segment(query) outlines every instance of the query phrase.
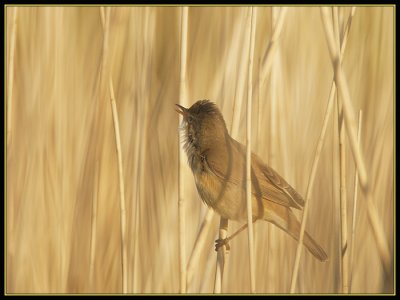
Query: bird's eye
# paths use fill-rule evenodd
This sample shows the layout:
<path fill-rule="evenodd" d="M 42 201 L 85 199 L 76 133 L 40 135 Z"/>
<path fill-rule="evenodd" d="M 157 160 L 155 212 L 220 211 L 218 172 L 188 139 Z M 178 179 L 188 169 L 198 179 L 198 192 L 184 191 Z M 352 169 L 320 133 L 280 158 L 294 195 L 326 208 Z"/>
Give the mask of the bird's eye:
<path fill-rule="evenodd" d="M 188 119 L 189 124 L 190 123 L 193 121 L 193 117 L 190 115 L 189 115 L 187 121 Z"/>

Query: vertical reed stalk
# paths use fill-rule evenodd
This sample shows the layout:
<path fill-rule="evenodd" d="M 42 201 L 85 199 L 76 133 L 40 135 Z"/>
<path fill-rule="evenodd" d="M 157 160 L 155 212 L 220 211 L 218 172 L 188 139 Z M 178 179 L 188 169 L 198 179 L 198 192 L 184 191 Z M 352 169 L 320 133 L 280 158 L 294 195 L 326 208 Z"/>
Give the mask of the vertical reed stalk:
<path fill-rule="evenodd" d="M 275 24 L 274 25 L 274 29 L 266 51 L 263 57 L 261 69 L 263 74 L 262 78 L 267 78 L 265 77 L 269 74 L 272 64 L 274 55 L 276 50 L 276 46 L 277 44 L 276 42 L 279 37 L 281 33 L 284 22 L 285 16 L 287 12 L 288 7 L 281 7 L 279 15 Z M 256 87 L 257 89 L 257 84 Z"/>
<path fill-rule="evenodd" d="M 323 122 L 321 133 L 318 141 L 309 179 L 308 184 L 305 201 L 303 215 L 301 222 L 301 226 L 299 239 L 296 251 L 296 255 L 293 269 L 291 282 L 290 293 L 295 293 L 295 287 L 297 282 L 297 278 L 302 247 L 303 240 L 307 218 L 308 214 L 309 202 L 313 185 L 320 156 L 323 144 L 325 139 L 325 135 L 328 124 L 329 119 L 332 109 L 334 101 L 335 93 L 335 86 L 333 82 L 328 103 Z"/>
<path fill-rule="evenodd" d="M 337 102 L 338 106 L 339 132 L 339 149 L 340 157 L 339 155 L 340 163 L 340 199 L 341 233 L 341 262 L 342 284 L 342 293 L 348 293 L 348 267 L 347 234 L 347 214 L 346 179 L 346 166 L 345 159 L 346 161 L 345 148 L 345 138 L 343 114 L 342 106 L 339 96 Z"/>
<path fill-rule="evenodd" d="M 362 190 L 365 194 L 367 199 L 368 217 L 373 230 L 373 233 L 383 266 L 386 272 L 390 272 L 390 252 L 384 229 L 380 221 L 374 204 L 371 199 L 371 194 L 368 190 L 368 179 L 362 154 L 360 149 L 357 144 L 355 120 L 348 87 L 335 45 L 335 40 L 333 34 L 332 24 L 329 20 L 329 8 L 321 7 L 321 14 L 327 41 L 335 76 L 335 82 L 338 88 L 339 94 L 342 99 L 345 123 L 352 152 L 359 174 L 359 180 Z"/>
<path fill-rule="evenodd" d="M 343 112 L 341 100 L 339 96 L 337 96 L 339 133 L 339 144 L 340 176 L 340 206 L 341 228 L 341 259 L 342 289 L 342 293 L 348 293 L 348 272 L 347 229 L 347 208 L 346 185 L 346 159 L 345 136 L 345 129 L 344 125 Z M 341 65 L 342 58 L 340 48 L 340 33 L 338 7 L 336 6 L 332 8 L 333 12 L 333 25 L 335 37 L 336 45 L 337 50 L 338 48 L 339 58 L 340 63 Z"/>
<path fill-rule="evenodd" d="M 391 267 L 391 257 L 388 242 L 386 239 L 385 231 L 384 230 L 380 219 L 378 215 L 377 208 L 372 200 L 372 196 L 370 192 L 366 194 L 367 200 L 367 209 L 369 222 L 371 226 L 378 250 L 380 258 L 382 262 L 383 268 L 386 275 L 390 274 Z"/>
<path fill-rule="evenodd" d="M 205 216 L 198 234 L 191 254 L 189 260 L 187 267 L 187 281 L 186 279 L 187 287 L 188 291 L 192 283 L 194 270 L 198 263 L 200 255 L 204 248 L 207 235 L 209 231 L 212 219 L 214 215 L 214 211 L 209 207 Z"/>
<path fill-rule="evenodd" d="M 140 210 L 139 201 L 139 196 L 138 192 L 140 185 L 139 181 L 140 163 L 140 147 L 142 143 L 140 143 L 143 123 L 140 119 L 141 114 L 137 111 L 135 115 L 135 129 L 134 157 L 133 159 L 134 169 L 132 178 L 133 194 L 132 199 L 134 202 L 131 207 L 131 215 L 134 221 L 133 228 L 133 233 L 131 238 L 133 242 L 131 259 L 132 261 L 132 266 L 131 275 L 134 277 L 131 281 L 131 291 L 136 294 L 137 290 L 138 283 L 137 268 L 137 259 L 139 228 L 139 208 Z"/>
<path fill-rule="evenodd" d="M 332 208 L 335 213 L 332 213 L 333 217 L 333 226 L 334 230 L 333 239 L 332 243 L 334 244 L 332 256 L 333 261 L 338 262 L 333 265 L 333 271 L 335 275 L 334 282 L 334 291 L 339 293 L 341 290 L 341 263 L 340 265 L 341 258 L 341 254 L 340 213 L 340 172 L 339 151 L 339 147 L 335 147 L 334 145 L 338 145 L 339 141 L 338 120 L 335 116 L 339 115 L 338 114 L 338 105 L 336 105 L 337 98 L 336 100 L 337 93 L 336 93 L 334 101 L 332 124 L 332 160 L 331 166 L 332 170 L 332 198 L 333 206 Z M 335 83 L 333 78 L 332 84 L 335 88 L 335 93 L 337 92 Z"/>
<path fill-rule="evenodd" d="M 212 283 L 212 274 L 214 270 L 213 266 L 214 264 L 214 257 L 213 253 L 209 253 L 207 256 L 207 259 L 205 263 L 205 269 L 202 282 L 199 290 L 200 293 L 206 291 L 207 287 L 209 287 L 210 283 L 211 281 Z"/>
<path fill-rule="evenodd" d="M 342 99 L 345 122 L 346 127 L 354 160 L 356 162 L 359 173 L 360 183 L 363 189 L 367 192 L 368 188 L 368 179 L 365 167 L 364 159 L 361 151 L 356 142 L 356 128 L 354 116 L 354 110 L 351 102 L 350 95 L 344 73 L 340 63 L 340 51 L 337 49 L 332 25 L 329 8 L 321 7 L 322 19 L 326 35 L 330 55 L 333 68 L 334 68 L 335 82 L 338 88 L 340 98 Z"/>
<path fill-rule="evenodd" d="M 275 7 L 271 7 L 271 39 L 269 43 L 267 52 L 272 62 L 269 72 L 270 77 L 268 93 L 269 91 L 269 102 L 270 106 L 269 113 L 269 122 L 270 126 L 268 143 L 269 153 L 268 163 L 273 167 L 276 167 L 276 154 L 277 156 L 279 142 L 277 138 L 278 126 L 277 124 L 278 120 L 277 81 L 276 73 L 277 65 L 277 60 L 272 58 L 271 45 L 275 44 L 274 38 L 277 34 L 276 32 L 278 20 L 283 20 L 281 13 L 282 8 Z M 272 226 L 268 226 L 267 231 L 267 242 L 268 246 L 266 250 L 267 270 L 267 290 L 273 293 L 275 290 L 276 285 L 273 279 L 276 276 L 273 268 L 271 264 L 274 252 L 272 246 L 275 242 L 275 228 Z M 261 64 L 260 69 L 261 74 L 263 74 L 263 64 Z M 258 87 L 262 77 L 256 83 L 256 87 Z M 267 56 L 264 56 L 264 59 L 260 61 L 262 63 Z M 267 77 L 267 74 L 261 76 Z"/>
<path fill-rule="evenodd" d="M 302 250 L 301 244 L 302 245 L 307 217 L 309 202 L 318 164 L 322 148 L 324 141 L 329 119 L 332 109 L 334 102 L 336 90 L 335 82 L 333 80 L 331 87 L 327 108 L 325 114 L 322 128 L 320 136 L 318 141 L 313 163 L 312 166 L 307 189 L 303 215 L 301 223 L 300 235 L 298 245 L 297 245 L 295 261 L 292 275 L 290 291 L 292 293 L 294 293 L 297 280 L 299 265 L 300 258 Z M 341 45 L 341 52 L 343 55 L 347 41 L 348 33 L 350 28 L 351 22 L 348 22 L 343 35 L 343 39 Z"/>
<path fill-rule="evenodd" d="M 224 269 L 227 253 L 226 246 L 224 245 L 218 249 L 217 256 L 216 271 L 215 276 L 214 289 L 214 293 L 221 293 L 222 291 L 222 285 L 223 279 Z M 228 225 L 228 219 L 220 218 L 219 239 L 224 239 L 227 237 Z"/>
<path fill-rule="evenodd" d="M 122 267 L 123 293 L 128 293 L 127 286 L 127 274 L 128 276 L 127 269 L 128 266 L 127 261 L 126 236 L 126 214 L 125 203 L 124 184 L 123 175 L 122 154 L 120 136 L 119 122 L 114 93 L 112 81 L 111 76 L 109 80 L 112 112 L 115 134 L 116 149 L 118 158 L 119 183 L 120 201 L 120 215 L 121 237 L 121 247 Z"/>
<path fill-rule="evenodd" d="M 350 268 L 349 287 L 351 293 L 352 282 L 352 279 L 354 263 L 355 233 L 356 215 L 357 211 L 358 189 L 358 173 L 356 168 L 355 172 L 354 189 L 353 205 L 352 224 L 351 244 L 350 255 L 350 263 L 349 261 Z M 360 110 L 359 113 L 358 128 L 357 141 L 360 146 L 362 119 L 362 110 Z"/>
<path fill-rule="evenodd" d="M 269 162 L 273 167 L 275 164 L 277 149 L 279 143 L 277 140 L 277 117 L 278 113 L 277 104 L 277 94 L 275 70 L 276 64 L 273 63 L 277 61 L 275 60 L 269 59 L 273 62 L 271 63 L 270 76 L 270 86 L 269 90 L 270 94 L 270 106 L 271 104 L 270 113 L 270 135 L 269 142 L 270 140 Z M 271 25 L 272 36 L 276 35 L 277 19 L 280 16 L 278 8 L 274 7 L 271 7 Z M 282 20 L 282 18 L 279 19 Z M 274 65 L 274 67 L 271 66 Z"/>
<path fill-rule="evenodd" d="M 7 85 L 7 146 L 9 146 L 11 141 L 12 121 L 12 101 L 14 81 L 14 63 L 16 38 L 17 20 L 17 13 L 18 11 L 16 6 L 13 10 L 14 12 L 12 15 L 11 35 L 10 39 L 9 56 L 8 72 Z"/>
<path fill-rule="evenodd" d="M 252 79 L 253 65 L 254 53 L 255 37 L 257 14 L 257 9 L 251 6 L 250 27 L 251 32 L 250 35 L 249 63 L 248 74 L 248 87 L 247 108 L 246 127 L 247 131 L 246 136 L 246 191 L 247 211 L 248 233 L 249 260 L 250 266 L 250 272 L 251 292 L 254 293 L 255 291 L 255 274 L 254 251 L 254 240 L 253 231 L 252 210 L 251 177 L 251 128 L 252 94 Z"/>
<path fill-rule="evenodd" d="M 116 148 L 118 163 L 119 184 L 120 204 L 120 219 L 121 241 L 121 260 L 122 282 L 122 293 L 128 293 L 128 268 L 126 241 L 126 216 L 125 201 L 122 160 L 122 155 L 120 137 L 120 133 L 118 115 L 117 109 L 116 107 L 114 91 L 111 76 L 109 76 L 109 86 L 110 98 L 112 113 L 115 137 Z M 103 54 L 104 56 L 102 78 L 106 78 L 105 73 L 105 64 L 104 62 L 107 58 L 108 51 L 109 31 L 110 21 L 111 7 L 103 8 L 105 7 L 100 7 L 100 12 L 101 20 L 104 32 L 104 49 Z"/>
<path fill-rule="evenodd" d="M 96 253 L 96 244 L 97 222 L 97 211 L 98 197 L 99 183 L 100 173 L 99 162 L 100 161 L 96 160 L 96 170 L 95 168 L 96 176 L 95 185 L 93 198 L 92 201 L 92 208 L 91 225 L 91 229 L 90 252 L 90 261 L 89 278 L 89 282 L 91 290 L 91 292 L 94 292 L 95 285 L 93 280 L 94 274 L 94 265 Z"/>
<path fill-rule="evenodd" d="M 180 256 L 179 260 L 180 272 L 180 293 L 186 293 L 186 262 L 185 239 L 185 210 L 183 194 L 184 194 L 184 179 L 182 175 L 185 166 L 184 163 L 184 155 L 183 150 L 181 146 L 182 142 L 182 138 L 180 135 L 179 142 L 179 198 L 178 202 L 179 218 L 179 250 Z M 180 88 L 179 103 L 184 106 L 187 93 L 186 92 L 186 74 L 187 52 L 187 42 L 188 20 L 188 7 L 186 6 L 181 8 L 181 53 L 180 76 Z"/>
<path fill-rule="evenodd" d="M 231 137 L 237 138 L 239 133 L 241 113 L 243 108 L 243 98 L 245 98 L 245 90 L 246 74 L 248 69 L 246 67 L 247 63 L 247 59 L 241 59 L 239 63 L 238 62 L 239 66 L 238 70 L 239 74 L 237 78 L 236 84 L 235 95 L 235 99 L 233 107 L 233 117 L 231 129 Z M 251 46 L 246 44 L 249 40 L 245 39 L 245 40 L 241 47 L 243 52 L 242 57 L 245 58 L 246 56 L 244 50 Z M 239 38 L 239 35 L 235 33 L 234 38 L 237 39 Z M 231 55 L 237 54 L 232 50 L 230 51 Z M 244 28 L 247 25 L 243 25 Z M 242 103 L 242 105 L 239 104 Z"/>
<path fill-rule="evenodd" d="M 138 276 L 139 254 L 139 242 L 140 212 L 141 208 L 140 203 L 140 196 L 141 196 L 140 192 L 141 188 L 140 179 L 140 174 L 143 169 L 141 161 L 143 160 L 139 160 L 142 156 L 141 146 L 140 148 L 138 157 L 139 159 L 135 160 L 138 166 L 135 171 L 136 171 L 136 183 L 137 191 L 136 189 L 135 218 L 134 236 L 133 263 L 133 289 L 132 287 L 133 292 L 138 292 L 139 280 Z M 139 139 L 140 142 L 143 139 Z"/>

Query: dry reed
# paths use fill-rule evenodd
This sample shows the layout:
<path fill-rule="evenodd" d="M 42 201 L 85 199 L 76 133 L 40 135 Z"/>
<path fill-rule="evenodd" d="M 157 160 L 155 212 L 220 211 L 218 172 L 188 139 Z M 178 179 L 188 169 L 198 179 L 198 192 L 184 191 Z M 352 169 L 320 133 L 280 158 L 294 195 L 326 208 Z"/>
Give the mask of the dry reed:
<path fill-rule="evenodd" d="M 248 229 L 248 240 L 249 256 L 251 293 L 255 293 L 255 269 L 254 246 L 253 223 L 252 202 L 251 183 L 252 185 L 251 176 L 251 139 L 252 129 L 251 125 L 252 117 L 251 115 L 252 111 L 253 75 L 252 77 L 253 71 L 254 52 L 255 44 L 255 38 L 257 15 L 257 8 L 251 7 L 251 12 L 249 20 L 249 26 L 250 32 L 249 37 L 250 39 L 248 71 L 248 87 L 247 104 L 246 108 L 247 112 L 246 117 L 246 184 L 247 219 Z"/>
<path fill-rule="evenodd" d="M 92 201 L 91 229 L 90 248 L 90 263 L 89 280 L 91 288 L 94 289 L 94 267 L 96 252 L 96 236 L 97 226 L 96 228 L 97 220 L 97 213 L 98 201 L 99 179 L 99 175 L 100 171 L 99 167 L 99 163 L 100 162 L 96 161 L 96 184 Z"/>
<path fill-rule="evenodd" d="M 340 181 L 340 213 L 341 235 L 341 269 L 342 293 L 348 293 L 349 290 L 348 285 L 348 253 L 347 224 L 347 213 L 346 180 L 346 158 L 345 135 L 345 130 L 342 103 L 340 97 L 337 95 L 336 99 L 338 108 L 339 139 Z M 333 17 L 333 26 L 337 50 L 339 54 L 339 63 L 342 64 L 341 47 L 340 40 L 339 17 L 338 6 L 332 7 Z M 351 24 L 350 19 L 348 24 Z M 350 15 L 349 19 L 353 17 Z"/>
<path fill-rule="evenodd" d="M 276 23 L 274 24 L 274 28 L 268 45 L 267 50 L 264 55 L 262 61 L 261 69 L 263 73 L 262 77 L 265 78 L 269 74 L 272 64 L 275 52 L 277 48 L 277 44 L 276 42 L 278 39 L 281 33 L 288 7 L 281 7 L 279 11 L 279 16 L 277 16 Z"/>
<path fill-rule="evenodd" d="M 350 268 L 349 285 L 349 289 L 351 293 L 352 279 L 353 270 L 354 256 L 354 246 L 355 238 L 356 220 L 357 212 L 358 190 L 358 173 L 356 168 L 355 174 L 354 185 L 353 206 L 352 222 L 351 239 L 350 260 L 349 264 Z M 362 126 L 362 110 L 359 111 L 358 126 L 357 141 L 360 146 L 360 141 Z"/>
<path fill-rule="evenodd" d="M 187 278 L 186 280 L 187 286 L 186 290 L 188 291 L 192 283 L 194 272 L 199 262 L 200 257 L 200 253 L 205 250 L 204 248 L 206 244 L 206 239 L 207 235 L 211 228 L 212 220 L 214 216 L 214 211 L 209 207 L 202 223 L 198 234 L 195 241 L 187 266 Z"/>
<path fill-rule="evenodd" d="M 217 253 L 216 270 L 215 274 L 214 287 L 214 293 L 218 294 L 222 293 L 222 286 L 223 282 L 224 272 L 225 265 L 227 261 L 227 249 L 226 245 L 222 245 L 218 250 Z M 226 219 L 222 217 L 220 217 L 219 238 L 219 239 L 223 240 L 227 238 L 228 224 L 228 219 Z"/>
<path fill-rule="evenodd" d="M 388 273 L 390 261 L 389 260 L 390 254 L 388 243 L 386 240 L 384 231 L 376 211 L 376 209 L 371 199 L 371 195 L 368 191 L 368 180 L 362 155 L 357 144 L 354 115 L 347 83 L 341 66 L 337 50 L 335 47 L 335 40 L 333 36 L 333 31 L 331 22 L 329 20 L 329 9 L 321 7 L 322 18 L 327 39 L 332 64 L 334 68 L 335 80 L 342 101 L 344 118 L 354 160 L 355 160 L 359 174 L 359 179 L 362 190 L 366 193 L 368 210 L 368 216 L 373 229 L 373 231 L 377 246 L 380 253 L 380 257 L 383 263 L 384 268 Z"/>
<path fill-rule="evenodd" d="M 180 152 L 179 183 L 179 198 L 178 202 L 179 218 L 179 253 L 180 261 L 179 259 L 180 279 L 180 293 L 186 293 L 186 252 L 185 245 L 186 247 L 185 230 L 186 230 L 185 213 L 184 193 L 183 189 L 185 182 L 182 176 L 183 170 L 186 166 L 184 164 L 184 155 L 180 142 L 179 154 Z M 179 103 L 185 106 L 187 96 L 186 87 L 186 73 L 187 49 L 188 13 L 188 7 L 186 6 L 181 8 L 181 51 L 180 74 L 180 80 Z"/>
<path fill-rule="evenodd" d="M 111 101 L 112 113 L 115 132 L 115 138 L 116 148 L 118 163 L 119 184 L 120 200 L 120 213 L 121 235 L 121 250 L 122 278 L 122 289 L 123 293 L 128 293 L 128 283 L 127 279 L 128 273 L 127 251 L 126 240 L 126 219 L 125 198 L 123 172 L 123 170 L 121 144 L 119 124 L 118 113 L 116 106 L 114 91 L 112 80 L 111 76 L 109 82 Z"/>
<path fill-rule="evenodd" d="M 269 83 L 270 88 L 268 89 L 269 101 L 269 118 L 270 122 L 269 139 L 269 149 L 268 162 L 274 169 L 277 165 L 278 151 L 279 148 L 278 129 L 279 131 L 278 122 L 280 116 L 278 108 L 279 104 L 278 99 L 279 84 L 278 79 L 277 72 L 279 72 L 280 65 L 279 56 L 279 45 L 275 38 L 279 36 L 277 29 L 277 21 L 280 20 L 280 24 L 282 24 L 284 19 L 285 11 L 282 11 L 283 8 L 271 7 L 271 37 L 264 58 L 267 58 L 272 61 L 269 77 L 270 78 Z M 276 232 L 272 226 L 268 226 L 267 239 L 268 245 L 274 245 L 276 238 Z M 266 254 L 267 258 L 267 267 L 268 277 L 274 277 L 273 268 L 270 267 L 270 263 L 273 252 L 269 246 Z M 261 76 L 268 76 L 267 72 L 264 72 L 261 64 L 260 69 Z M 273 281 L 268 280 L 268 289 L 274 286 Z M 259 81 L 255 84 L 259 84 L 265 77 L 261 77 Z M 275 45 L 276 51 L 271 51 L 273 45 Z M 283 27 L 280 25 L 278 29 Z M 263 63 L 262 59 L 261 63 Z"/>
<path fill-rule="evenodd" d="M 9 53 L 8 51 L 9 58 L 8 60 L 9 64 L 7 68 L 8 72 L 7 77 L 7 146 L 11 143 L 12 121 L 12 100 L 14 83 L 14 63 L 16 38 L 17 22 L 17 17 L 18 9 L 16 6 L 12 15 L 11 33 L 10 44 Z"/>
<path fill-rule="evenodd" d="M 246 68 L 248 63 L 246 55 L 246 51 L 242 50 L 241 58 L 239 62 L 239 70 L 236 72 L 239 72 L 236 83 L 234 99 L 232 109 L 233 120 L 232 121 L 231 131 L 230 133 L 233 138 L 237 138 L 239 133 L 240 123 L 241 125 L 240 119 L 242 115 L 242 111 L 244 106 L 243 104 L 245 97 L 245 85 L 246 81 L 248 68 Z M 241 46 L 244 49 L 249 49 L 250 46 L 248 37 L 246 38 Z M 233 39 L 236 41 L 239 41 L 240 46 L 240 42 L 239 31 L 235 31 Z M 247 24 L 243 24 L 244 27 L 247 28 Z M 233 51 L 230 51 L 231 55 L 234 55 Z M 248 16 L 247 11 L 245 15 Z"/>
<path fill-rule="evenodd" d="M 343 105 L 343 112 L 346 126 L 353 156 L 359 170 L 360 182 L 364 190 L 368 190 L 368 180 L 363 157 L 361 151 L 356 142 L 356 134 L 354 116 L 354 111 L 351 102 L 350 95 L 340 61 L 340 51 L 336 50 L 335 43 L 334 32 L 329 14 L 329 9 L 321 6 L 322 19 L 327 39 L 332 65 L 335 71 L 335 80 Z"/>
<path fill-rule="evenodd" d="M 331 89 L 329 95 L 327 107 L 324 117 L 323 123 L 319 139 L 317 145 L 312 166 L 306 193 L 305 202 L 301 224 L 300 234 L 299 241 L 297 246 L 296 255 L 292 276 L 291 283 L 290 292 L 294 294 L 296 285 L 302 248 L 302 242 L 304 237 L 305 225 L 306 224 L 309 205 L 309 199 L 310 199 L 313 186 L 318 165 L 322 149 L 324 142 L 329 119 L 331 113 L 335 98 L 336 92 L 336 88 L 335 83 L 336 82 L 332 81 Z M 344 53 L 351 22 L 348 22 L 344 32 L 343 39 L 341 44 L 341 53 Z"/>

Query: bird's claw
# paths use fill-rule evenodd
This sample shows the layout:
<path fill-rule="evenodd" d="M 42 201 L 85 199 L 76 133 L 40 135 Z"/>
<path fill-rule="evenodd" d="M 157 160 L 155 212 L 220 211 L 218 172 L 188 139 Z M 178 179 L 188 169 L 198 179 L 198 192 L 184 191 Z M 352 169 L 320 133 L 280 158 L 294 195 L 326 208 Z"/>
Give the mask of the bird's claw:
<path fill-rule="evenodd" d="M 229 239 L 225 238 L 226 239 L 219 239 L 215 240 L 215 251 L 218 251 L 220 247 L 225 246 L 227 251 L 229 251 L 230 250 Z"/>

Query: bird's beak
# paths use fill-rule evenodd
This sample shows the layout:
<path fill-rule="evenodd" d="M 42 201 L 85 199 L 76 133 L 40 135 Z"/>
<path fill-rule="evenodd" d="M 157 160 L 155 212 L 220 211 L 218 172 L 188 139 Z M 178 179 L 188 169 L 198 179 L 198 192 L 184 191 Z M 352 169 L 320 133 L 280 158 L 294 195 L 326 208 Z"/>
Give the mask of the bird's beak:
<path fill-rule="evenodd" d="M 180 114 L 185 118 L 189 114 L 188 109 L 178 104 L 174 104 L 178 107 L 176 107 L 176 111 Z"/>

